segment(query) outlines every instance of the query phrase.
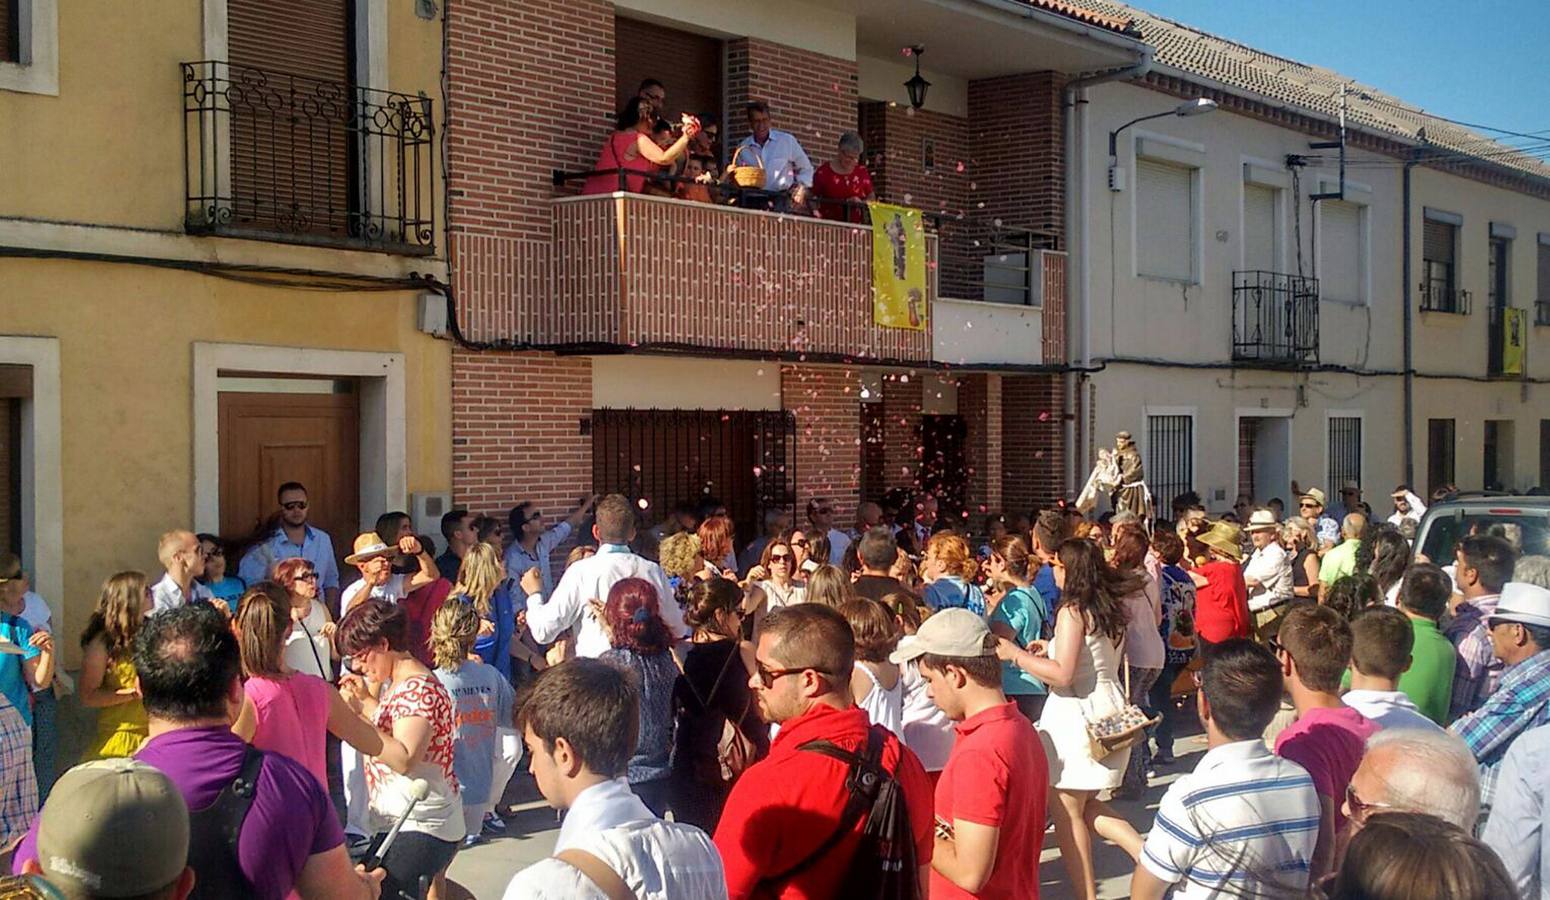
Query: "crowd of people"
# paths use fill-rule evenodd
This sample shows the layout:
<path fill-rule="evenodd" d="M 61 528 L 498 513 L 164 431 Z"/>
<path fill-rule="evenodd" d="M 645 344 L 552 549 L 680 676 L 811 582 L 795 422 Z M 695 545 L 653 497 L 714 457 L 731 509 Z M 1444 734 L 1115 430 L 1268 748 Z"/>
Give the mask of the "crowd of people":
<path fill-rule="evenodd" d="M 712 204 L 730 204 L 850 222 L 865 221 L 864 201 L 876 199 L 863 140 L 854 131 L 841 133 L 831 159 L 815 167 L 795 134 L 773 127 L 770 105 L 761 99 L 748 102 L 743 111 L 749 133 L 723 161 L 718 116 L 708 112 L 671 116 L 665 86 L 657 79 L 647 78 L 619 111 L 614 126 L 582 188 L 585 194 L 603 194 L 621 191 Z"/>
<path fill-rule="evenodd" d="M 1065 504 L 1025 516 L 990 514 L 976 535 L 931 496 L 895 490 L 840 522 L 832 499 L 809 500 L 803 525 L 772 509 L 746 544 L 719 500 L 680 505 L 660 524 L 624 495 L 585 497 L 555 522 L 523 502 L 501 520 L 457 508 L 441 520 L 443 550 L 396 511 L 353 540 L 342 578 L 330 535 L 310 524 L 306 487 L 281 486 L 273 524 L 240 546 L 178 529 L 159 540 L 160 579 L 129 570 L 108 577 L 80 642 L 83 663 L 73 687 L 57 671 L 49 612 L 12 556 L 0 556 L 0 819 L 16 874 L 45 879 L 71 896 L 440 897 L 457 852 L 507 828 L 497 807 L 523 755 L 543 797 L 564 815 L 552 858 L 514 873 L 505 897 L 1037 897 L 1047 823 L 1074 896 L 1096 897 L 1095 844 L 1105 840 L 1133 859 L 1132 897 L 1303 896 L 1382 898 L 1540 896 L 1546 837 L 1542 761 L 1550 755 L 1550 558 L 1522 552 L 1520 531 L 1495 525 L 1463 536 L 1452 560 L 1427 560 L 1410 546 L 1422 501 L 1401 485 L 1390 520 L 1378 525 L 1353 484 L 1333 511 L 1318 488 L 1298 492 L 1296 517 L 1250 499 L 1214 520 L 1193 494 L 1175 498 L 1170 519 L 1083 515 Z M 98 721 L 80 764 L 57 777 L 56 696 L 72 689 Z M 1147 829 L 1133 826 L 1152 781 L 1181 763 L 1175 736 L 1196 720 L 1207 749 L 1169 785 Z"/>

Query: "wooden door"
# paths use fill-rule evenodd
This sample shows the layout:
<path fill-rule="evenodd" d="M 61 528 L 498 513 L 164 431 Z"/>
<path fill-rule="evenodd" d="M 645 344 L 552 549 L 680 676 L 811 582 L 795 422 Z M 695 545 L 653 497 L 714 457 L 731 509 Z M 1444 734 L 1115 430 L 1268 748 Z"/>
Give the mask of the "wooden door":
<path fill-rule="evenodd" d="M 922 455 L 920 470 L 920 485 L 923 490 L 937 497 L 940 518 L 958 521 L 966 510 L 967 488 L 967 460 L 965 448 L 967 433 L 966 419 L 959 415 L 925 415 L 921 417 Z"/>
<path fill-rule="evenodd" d="M 358 396 L 357 392 L 324 394 L 220 392 L 219 401 L 221 536 L 236 540 L 250 535 L 277 512 L 276 493 L 281 483 L 300 481 L 308 490 L 310 524 L 330 533 L 336 553 L 343 558 L 360 525 Z"/>

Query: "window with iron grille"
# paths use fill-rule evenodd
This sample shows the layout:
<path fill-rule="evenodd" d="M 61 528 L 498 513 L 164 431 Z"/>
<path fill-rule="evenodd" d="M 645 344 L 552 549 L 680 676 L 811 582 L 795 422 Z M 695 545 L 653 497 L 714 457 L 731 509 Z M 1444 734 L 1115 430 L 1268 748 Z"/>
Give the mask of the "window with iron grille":
<path fill-rule="evenodd" d="M 1425 219 L 1423 226 L 1423 264 L 1422 269 L 1423 309 L 1450 312 L 1458 312 L 1456 271 L 1458 227 L 1451 223 L 1433 219 Z"/>
<path fill-rule="evenodd" d="M 1455 419 L 1428 419 L 1427 493 L 1428 497 L 1443 486 L 1455 484 Z"/>
<path fill-rule="evenodd" d="M 1146 479 L 1159 509 L 1166 509 L 1177 495 L 1193 490 L 1193 416 L 1189 414 L 1147 415 L 1147 437 L 1145 467 Z"/>
<path fill-rule="evenodd" d="M 1327 493 L 1335 495 L 1345 482 L 1354 482 L 1360 486 L 1362 479 L 1362 418 L 1353 416 L 1331 416 L 1328 421 L 1328 472 Z"/>

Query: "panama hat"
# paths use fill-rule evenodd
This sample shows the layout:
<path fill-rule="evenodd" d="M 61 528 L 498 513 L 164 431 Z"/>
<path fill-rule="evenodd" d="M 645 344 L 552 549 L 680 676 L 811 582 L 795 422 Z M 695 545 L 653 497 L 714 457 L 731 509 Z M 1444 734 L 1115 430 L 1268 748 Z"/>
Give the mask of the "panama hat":
<path fill-rule="evenodd" d="M 398 551 L 396 547 L 390 546 L 382 541 L 379 535 L 374 532 L 366 532 L 359 535 L 353 543 L 354 552 L 345 559 L 346 564 L 355 565 L 377 557 L 396 555 Z"/>
<path fill-rule="evenodd" d="M 1250 532 L 1279 529 L 1279 524 L 1273 512 L 1268 509 L 1261 509 L 1253 512 L 1248 522 L 1243 529 Z"/>
<path fill-rule="evenodd" d="M 1302 499 L 1309 499 L 1315 501 L 1320 507 L 1327 506 L 1327 499 L 1325 494 L 1321 489 L 1313 488 L 1306 491 L 1301 495 Z"/>
<path fill-rule="evenodd" d="M 1242 561 L 1241 530 L 1237 525 L 1223 521 L 1218 521 L 1206 532 L 1198 538 L 1201 543 L 1229 557 L 1234 561 Z"/>
<path fill-rule="evenodd" d="M 1541 627 L 1550 628 L 1550 589 L 1523 582 L 1509 582 L 1503 586 L 1495 612 L 1488 617 L 1489 622 L 1512 622 Z"/>

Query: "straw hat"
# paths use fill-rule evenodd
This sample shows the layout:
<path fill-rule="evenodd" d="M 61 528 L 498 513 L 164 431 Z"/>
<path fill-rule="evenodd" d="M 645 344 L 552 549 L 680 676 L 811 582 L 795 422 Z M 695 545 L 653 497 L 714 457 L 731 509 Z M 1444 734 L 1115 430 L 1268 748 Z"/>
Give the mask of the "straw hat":
<path fill-rule="evenodd" d="M 397 548 L 384 543 L 375 532 L 364 532 L 357 537 L 353 544 L 354 552 L 345 559 L 346 565 L 355 565 L 377 557 L 392 556 L 397 554 Z"/>
<path fill-rule="evenodd" d="M 1251 532 L 1266 530 L 1275 530 L 1280 527 L 1273 512 L 1268 509 L 1261 509 L 1253 512 L 1244 530 Z"/>
<path fill-rule="evenodd" d="M 1242 560 L 1241 530 L 1237 525 L 1223 521 L 1218 521 L 1206 532 L 1198 538 L 1201 543 L 1237 562 Z"/>

